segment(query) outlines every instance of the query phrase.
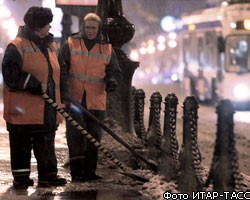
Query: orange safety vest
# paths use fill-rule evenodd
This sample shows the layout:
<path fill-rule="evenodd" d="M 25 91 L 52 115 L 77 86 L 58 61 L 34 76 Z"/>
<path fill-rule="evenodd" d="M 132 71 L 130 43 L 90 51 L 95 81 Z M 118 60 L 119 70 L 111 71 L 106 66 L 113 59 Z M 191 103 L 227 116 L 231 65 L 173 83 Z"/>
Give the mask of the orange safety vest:
<path fill-rule="evenodd" d="M 45 100 L 39 95 L 33 95 L 28 92 L 24 91 L 10 91 L 5 84 L 3 90 L 4 112 L 4 119 L 8 122 L 14 124 L 44 124 Z M 11 43 L 15 45 L 21 56 L 23 61 L 22 70 L 33 75 L 41 82 L 43 87 L 46 90 L 48 78 L 48 65 L 47 61 L 45 57 L 39 49 L 33 42 L 21 37 L 18 37 L 11 42 Z M 53 69 L 53 78 L 56 85 L 56 103 L 61 106 L 60 90 L 59 86 L 60 74 L 60 67 L 57 59 L 58 51 L 57 45 L 53 42 L 48 48 L 49 54 L 49 58 L 51 65 Z M 57 123 L 62 123 L 62 117 L 57 112 Z"/>
<path fill-rule="evenodd" d="M 70 57 L 69 82 L 69 92 L 70 96 L 80 103 L 82 99 L 84 92 L 86 92 L 86 105 L 88 109 L 106 111 L 106 101 L 107 95 L 105 89 L 106 85 L 104 80 L 105 74 L 105 70 L 110 61 L 112 50 L 111 44 L 95 44 L 93 48 L 89 52 L 85 45 L 82 38 L 74 36 L 68 38 L 68 42 L 70 51 L 71 52 Z"/>

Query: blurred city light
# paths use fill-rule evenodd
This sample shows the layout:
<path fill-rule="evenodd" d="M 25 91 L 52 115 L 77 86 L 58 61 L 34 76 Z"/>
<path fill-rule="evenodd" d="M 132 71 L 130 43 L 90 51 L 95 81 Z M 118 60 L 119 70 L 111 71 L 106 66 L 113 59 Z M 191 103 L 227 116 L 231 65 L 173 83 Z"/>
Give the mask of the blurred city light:
<path fill-rule="evenodd" d="M 247 98 L 249 98 L 250 94 L 249 87 L 247 85 L 243 84 L 240 84 L 235 86 L 233 91 L 236 98 L 237 97 L 239 99 L 243 100 Z"/>
<path fill-rule="evenodd" d="M 5 37 L 6 34 L 10 40 L 14 39 L 16 36 L 18 29 L 18 25 L 17 27 L 15 19 L 12 16 L 10 10 L 4 5 L 4 1 L 2 0 L 0 2 L 0 10 L 1 28 L 2 28 L 1 31 L 2 38 L 6 38 Z M 2 45 L 6 45 L 4 43 L 0 45 L 2 46 L 0 48 L 3 48 Z M 3 53 L 2 51 L 1 54 Z M 3 32 L 2 30 L 3 28 Z M 6 42 L 8 42 L 7 40 Z"/>
<path fill-rule="evenodd" d="M 177 81 L 178 79 L 178 75 L 176 74 L 172 74 L 171 77 L 172 82 L 173 81 Z"/>
<path fill-rule="evenodd" d="M 153 46 L 148 46 L 147 48 L 147 52 L 150 54 L 154 53 L 155 51 L 155 47 Z"/>
<path fill-rule="evenodd" d="M 193 24 L 189 24 L 188 26 L 188 30 L 191 30 L 189 31 L 194 30 L 196 29 L 196 26 Z"/>
<path fill-rule="evenodd" d="M 147 53 L 147 49 L 145 47 L 142 47 L 139 49 L 139 53 L 143 55 Z"/>
<path fill-rule="evenodd" d="M 171 40 L 168 42 L 168 46 L 171 48 L 175 48 L 177 46 L 177 42 L 175 40 Z"/>
<path fill-rule="evenodd" d="M 161 43 L 160 42 L 157 46 L 157 49 L 161 51 L 165 50 L 166 48 L 165 44 Z"/>
<path fill-rule="evenodd" d="M 0 18 L 7 18 L 11 16 L 11 13 L 8 8 L 7 8 L 3 5 L 1 5 L 0 8 Z"/>
<path fill-rule="evenodd" d="M 175 18 L 171 16 L 166 16 L 162 18 L 161 23 L 161 27 L 164 31 L 168 32 L 173 31 L 177 28 L 175 22 Z"/>
<path fill-rule="evenodd" d="M 151 79 L 151 83 L 154 85 L 158 84 L 159 81 L 158 80 L 156 77 L 154 77 Z"/>
<path fill-rule="evenodd" d="M 228 2 L 226 1 L 224 1 L 220 4 L 223 6 L 228 6 Z"/>
<path fill-rule="evenodd" d="M 175 32 L 170 32 L 168 35 L 169 39 L 174 40 L 178 37 L 177 36 Z"/>
<path fill-rule="evenodd" d="M 150 40 L 149 39 L 147 43 L 149 46 L 153 46 L 154 45 L 154 41 L 151 39 Z"/>
<path fill-rule="evenodd" d="M 139 61 L 139 55 L 137 50 L 132 50 L 130 54 L 130 56 L 131 60 L 135 61 Z"/>
<path fill-rule="evenodd" d="M 18 27 L 17 26 L 14 18 L 10 18 L 7 20 L 3 21 L 2 25 L 5 30 L 6 28 L 7 32 L 7 33 L 10 39 L 13 40 L 15 38 L 18 31 Z"/>
<path fill-rule="evenodd" d="M 236 23 L 235 22 L 231 22 L 230 25 L 231 28 L 235 29 L 236 27 Z"/>
<path fill-rule="evenodd" d="M 47 0 L 43 0 L 42 5 L 42 6 L 51 8 L 53 15 L 53 21 L 50 23 L 51 27 L 50 32 L 56 37 L 61 37 L 62 35 L 62 25 L 61 25 L 63 13 L 61 9 L 61 8 L 56 7 L 55 1 Z"/>
<path fill-rule="evenodd" d="M 178 74 L 176 67 L 177 53 L 178 49 L 176 48 L 178 44 L 177 41 L 177 34 L 174 32 L 170 32 L 166 35 L 153 35 L 148 37 L 145 41 L 141 42 L 141 46 L 137 49 L 139 50 L 133 49 L 130 50 L 130 56 L 131 60 L 136 60 L 138 56 L 140 59 L 140 69 L 137 70 L 134 75 L 133 82 L 136 84 L 142 84 L 150 80 L 152 85 L 162 84 L 160 83 L 166 84 L 170 84 L 174 82 L 179 80 Z M 167 55 L 168 59 L 165 59 Z"/>
<path fill-rule="evenodd" d="M 250 30 L 250 19 L 246 19 L 245 21 L 244 19 L 244 27 L 246 30 Z"/>
<path fill-rule="evenodd" d="M 161 43 L 165 43 L 166 40 L 164 36 L 160 35 L 158 38 L 158 42 Z"/>

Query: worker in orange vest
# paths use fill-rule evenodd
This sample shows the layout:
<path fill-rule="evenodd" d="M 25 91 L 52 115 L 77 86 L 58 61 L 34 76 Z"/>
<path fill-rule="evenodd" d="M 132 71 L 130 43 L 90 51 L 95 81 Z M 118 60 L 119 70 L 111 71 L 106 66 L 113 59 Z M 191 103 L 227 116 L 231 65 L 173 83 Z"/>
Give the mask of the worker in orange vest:
<path fill-rule="evenodd" d="M 31 168 L 31 152 L 33 151 L 37 162 L 38 176 L 38 182 L 40 186 L 55 186 L 64 185 L 67 183 L 65 179 L 58 176 L 57 160 L 55 152 L 55 132 L 58 126 L 62 121 L 62 117 L 57 114 L 56 110 L 45 102 L 41 96 L 44 91 L 48 95 L 61 106 L 61 89 L 66 88 L 59 85 L 65 83 L 62 80 L 66 71 L 61 70 L 58 60 L 58 48 L 56 44 L 53 40 L 53 36 L 49 31 L 51 27 L 50 24 L 53 18 L 53 14 L 49 8 L 37 7 L 29 7 L 24 16 L 25 25 L 19 27 L 18 33 L 15 39 L 10 42 L 6 49 L 2 63 L 2 73 L 4 81 L 3 95 L 4 107 L 4 118 L 6 122 L 9 135 L 11 158 L 11 168 L 14 179 L 13 186 L 17 188 L 32 186 L 35 182 L 30 178 Z"/>
<path fill-rule="evenodd" d="M 107 92 L 111 92 L 115 90 L 120 82 L 121 76 L 121 72 L 116 55 L 112 47 L 112 45 L 102 40 L 101 25 L 101 20 L 99 16 L 94 13 L 88 13 L 83 20 L 83 32 L 72 34 L 61 48 L 61 57 L 65 60 L 62 64 L 68 66 L 68 88 L 69 98 L 70 98 L 79 103 L 89 111 L 97 118 L 101 121 L 104 121 L 106 106 Z M 86 140 L 84 136 L 69 123 L 67 121 L 66 125 L 66 129 L 67 142 L 69 149 L 70 165 L 72 181 L 78 181 L 82 182 L 102 178 L 96 174 L 96 172 L 98 153 L 98 148 L 90 142 Z M 68 111 L 79 123 L 79 120 L 84 127 L 99 143 L 101 139 L 101 129 L 99 125 L 83 113 L 79 113 L 75 108 L 70 107 L 70 103 L 66 103 L 69 107 Z"/>

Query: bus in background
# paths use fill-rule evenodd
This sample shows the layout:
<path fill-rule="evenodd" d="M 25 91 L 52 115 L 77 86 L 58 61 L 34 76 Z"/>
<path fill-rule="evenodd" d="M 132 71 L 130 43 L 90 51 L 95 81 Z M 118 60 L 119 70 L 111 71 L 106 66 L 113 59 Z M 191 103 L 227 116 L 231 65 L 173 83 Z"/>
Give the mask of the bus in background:
<path fill-rule="evenodd" d="M 181 18 L 181 22 L 182 28 L 180 32 L 180 36 L 179 44 L 180 54 L 179 71 L 185 93 L 185 95 L 195 95 L 200 102 L 216 102 L 221 99 L 230 99 L 234 105 L 236 109 L 242 109 L 246 110 L 250 109 L 250 22 L 250 3 L 246 3 L 246 0 L 242 0 L 242 4 L 240 1 L 223 2 L 220 7 L 209 8 L 188 14 L 184 14 Z"/>

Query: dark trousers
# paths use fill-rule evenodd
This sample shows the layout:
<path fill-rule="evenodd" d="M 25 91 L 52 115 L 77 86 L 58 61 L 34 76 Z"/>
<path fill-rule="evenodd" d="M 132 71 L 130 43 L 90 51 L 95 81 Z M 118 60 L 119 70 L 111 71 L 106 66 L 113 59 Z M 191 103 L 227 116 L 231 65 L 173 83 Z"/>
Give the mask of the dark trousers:
<path fill-rule="evenodd" d="M 66 121 L 66 132 L 67 142 L 69 150 L 70 163 L 71 175 L 73 177 L 81 177 L 86 175 L 89 173 L 95 173 L 97 165 L 98 155 L 98 147 L 97 147 L 87 139 L 86 140 L 85 136 L 70 123 Z M 98 141 L 100 142 L 101 138 L 101 127 L 94 121 L 82 113 L 72 113 L 71 111 L 70 115 L 89 133 Z M 98 119 L 101 121 L 104 121 L 105 112 L 97 110 L 91 110 L 90 112 Z"/>
<path fill-rule="evenodd" d="M 33 148 L 34 155 L 37 161 L 37 165 L 38 175 L 39 180 L 47 180 L 56 176 L 57 174 L 57 161 L 55 151 L 55 144 L 54 146 L 55 138 L 55 131 L 41 132 L 27 132 L 21 129 L 17 129 L 14 131 L 9 131 L 9 136 L 11 159 L 11 165 L 12 173 L 15 179 L 20 179 L 29 177 L 30 173 L 31 163 L 31 152 Z"/>

